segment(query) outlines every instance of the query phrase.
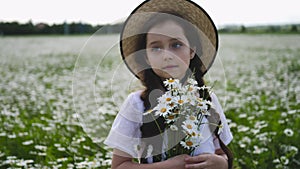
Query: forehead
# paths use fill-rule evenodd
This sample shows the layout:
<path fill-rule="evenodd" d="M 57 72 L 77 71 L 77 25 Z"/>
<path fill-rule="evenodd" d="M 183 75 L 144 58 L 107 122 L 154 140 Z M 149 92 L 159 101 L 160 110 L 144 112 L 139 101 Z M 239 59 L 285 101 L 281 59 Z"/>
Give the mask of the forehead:
<path fill-rule="evenodd" d="M 186 37 L 183 29 L 179 24 L 174 21 L 170 20 L 169 20 L 162 22 L 155 25 L 151 28 L 150 29 L 147 34 L 148 38 L 149 36 L 154 37 L 158 37 L 163 36 L 171 38 L 178 38 L 185 39 Z"/>

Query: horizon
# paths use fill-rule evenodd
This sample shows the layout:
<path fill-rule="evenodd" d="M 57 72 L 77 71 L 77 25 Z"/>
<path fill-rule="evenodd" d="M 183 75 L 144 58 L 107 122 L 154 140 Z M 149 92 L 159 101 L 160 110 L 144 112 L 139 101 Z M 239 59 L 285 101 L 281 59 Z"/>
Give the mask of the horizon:
<path fill-rule="evenodd" d="M 44 24 L 51 26 L 56 25 L 61 25 L 66 23 L 69 24 L 75 23 L 76 24 L 80 24 L 78 23 L 90 25 L 94 27 L 97 26 L 103 26 L 119 24 L 124 22 L 125 21 L 120 21 L 111 23 L 99 24 L 94 24 L 86 22 L 80 21 L 73 21 L 65 22 L 67 21 L 54 23 L 40 22 L 33 22 L 31 19 L 27 21 L 22 22 L 15 20 L 9 21 L 5 21 L 0 19 L 0 23 L 13 23 L 15 22 L 19 24 L 26 24 L 31 22 L 33 25 Z M 277 26 L 294 25 L 300 25 L 300 21 L 298 22 L 289 22 L 283 23 L 285 22 L 279 23 L 281 22 L 267 23 L 257 23 L 245 24 L 233 23 L 229 23 L 222 25 L 216 25 L 217 28 L 230 27 L 236 27 L 243 26 L 248 27 L 273 26 Z"/>

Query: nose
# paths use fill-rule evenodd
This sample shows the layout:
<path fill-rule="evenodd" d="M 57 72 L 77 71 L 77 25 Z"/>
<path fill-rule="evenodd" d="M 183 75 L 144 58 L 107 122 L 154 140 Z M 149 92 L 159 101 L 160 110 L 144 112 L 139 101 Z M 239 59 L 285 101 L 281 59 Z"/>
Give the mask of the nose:
<path fill-rule="evenodd" d="M 163 60 L 172 60 L 174 56 L 174 54 L 167 49 L 164 49 L 163 52 Z"/>

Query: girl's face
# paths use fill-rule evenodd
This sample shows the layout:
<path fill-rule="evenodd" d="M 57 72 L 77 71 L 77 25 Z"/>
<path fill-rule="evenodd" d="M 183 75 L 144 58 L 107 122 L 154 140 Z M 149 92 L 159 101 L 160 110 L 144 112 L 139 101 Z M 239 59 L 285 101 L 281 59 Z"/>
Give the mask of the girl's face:
<path fill-rule="evenodd" d="M 184 33 L 183 28 L 174 21 L 170 20 L 158 24 L 152 27 L 147 34 L 146 41 L 146 47 L 147 61 L 157 75 L 164 79 L 167 78 L 171 78 L 182 79 L 185 75 L 190 63 L 190 59 L 194 58 L 195 52 L 195 47 L 191 48 L 189 43 Z"/>

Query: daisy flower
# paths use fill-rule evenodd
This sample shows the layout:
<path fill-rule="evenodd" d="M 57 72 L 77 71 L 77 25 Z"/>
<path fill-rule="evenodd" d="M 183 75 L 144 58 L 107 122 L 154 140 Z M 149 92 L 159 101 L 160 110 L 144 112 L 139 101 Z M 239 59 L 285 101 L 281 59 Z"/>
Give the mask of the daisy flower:
<path fill-rule="evenodd" d="M 284 134 L 289 137 L 293 136 L 294 133 L 293 130 L 292 130 L 288 128 L 284 130 Z"/>
<path fill-rule="evenodd" d="M 187 81 L 187 83 L 191 85 L 196 86 L 198 85 L 197 81 L 192 78 L 188 78 Z"/>
<path fill-rule="evenodd" d="M 197 122 L 197 117 L 193 115 L 187 115 L 186 117 L 186 121 L 192 123 L 193 123 Z"/>
<path fill-rule="evenodd" d="M 151 144 L 149 146 L 148 144 L 147 154 L 145 158 L 147 158 L 152 157 L 153 147 Z"/>
<path fill-rule="evenodd" d="M 196 137 L 191 137 L 187 139 L 184 140 L 186 141 L 181 141 L 180 143 L 183 147 L 187 149 L 194 148 L 200 146 L 201 140 L 202 142 L 202 137 L 194 136 Z"/>
<path fill-rule="evenodd" d="M 169 124 L 175 122 L 178 118 L 178 116 L 173 114 L 169 114 L 165 116 L 166 123 Z"/>
<path fill-rule="evenodd" d="M 178 127 L 175 125 L 171 125 L 170 128 L 172 131 L 178 131 Z"/>
<path fill-rule="evenodd" d="M 184 130 L 185 131 L 190 134 L 191 133 L 195 132 L 196 129 L 197 131 L 197 126 L 195 125 L 196 124 L 190 121 L 184 121 L 182 127 Z"/>
<path fill-rule="evenodd" d="M 173 100 L 173 99 L 172 95 L 168 92 L 165 93 L 165 94 L 158 98 L 158 102 L 161 104 L 168 104 L 172 102 Z"/>
<path fill-rule="evenodd" d="M 188 96 L 187 98 L 184 94 L 183 96 L 176 96 L 174 99 L 174 103 L 175 103 L 181 106 L 186 103 L 188 103 L 189 99 L 188 101 Z"/>
<path fill-rule="evenodd" d="M 180 84 L 180 83 L 178 79 L 169 78 L 171 79 L 168 79 L 163 82 L 164 84 L 168 89 L 169 90 L 172 88 L 178 88 Z"/>
<path fill-rule="evenodd" d="M 165 115 L 166 117 L 169 112 L 170 114 L 170 111 L 167 106 L 168 105 L 163 104 L 159 104 L 152 110 L 155 110 L 155 114 L 157 117 L 157 115 L 165 117 Z"/>
<path fill-rule="evenodd" d="M 208 115 L 210 114 L 206 114 L 210 112 L 207 111 L 209 107 L 208 108 L 208 104 L 210 104 L 210 102 L 206 102 L 208 101 L 201 99 L 203 98 L 198 98 L 197 101 L 197 108 L 200 109 L 203 114 Z"/>
<path fill-rule="evenodd" d="M 184 148 L 189 149 L 193 147 L 194 145 L 194 143 L 192 141 L 188 140 L 184 141 L 181 141 L 180 143 Z"/>

